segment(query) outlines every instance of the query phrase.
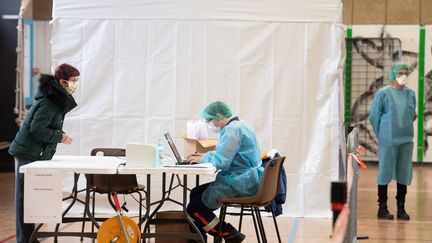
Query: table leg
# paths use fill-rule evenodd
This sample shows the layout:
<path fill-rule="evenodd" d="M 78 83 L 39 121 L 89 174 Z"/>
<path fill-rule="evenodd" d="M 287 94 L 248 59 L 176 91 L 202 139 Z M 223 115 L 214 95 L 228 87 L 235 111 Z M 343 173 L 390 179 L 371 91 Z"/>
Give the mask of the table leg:
<path fill-rule="evenodd" d="M 145 216 L 143 219 L 139 219 L 141 220 L 140 224 L 141 224 L 146 220 L 148 220 L 150 216 L 151 198 L 151 175 L 149 174 L 147 174 L 146 179 L 147 180 L 146 185 L 146 211 Z M 147 232 L 148 223 L 146 222 L 144 229 L 144 232 Z"/>
<path fill-rule="evenodd" d="M 198 228 L 194 223 L 192 219 L 188 214 L 186 210 L 187 208 L 187 194 L 188 190 L 187 185 L 187 176 L 185 173 L 183 176 L 183 210 L 185 217 L 186 220 L 189 224 L 200 237 L 201 242 L 205 243 L 205 241 Z"/>

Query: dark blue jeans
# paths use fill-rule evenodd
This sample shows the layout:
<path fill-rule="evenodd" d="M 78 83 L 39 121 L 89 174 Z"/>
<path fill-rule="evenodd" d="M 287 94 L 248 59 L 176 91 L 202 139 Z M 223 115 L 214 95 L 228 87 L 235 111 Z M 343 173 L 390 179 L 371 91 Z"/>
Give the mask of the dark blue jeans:
<path fill-rule="evenodd" d="M 18 157 L 14 157 L 15 161 L 15 190 L 16 224 L 16 243 L 28 243 L 30 239 L 31 235 L 35 228 L 35 224 L 25 224 L 24 221 L 24 173 L 19 173 L 19 168 L 24 165 L 30 163 L 31 161 Z"/>

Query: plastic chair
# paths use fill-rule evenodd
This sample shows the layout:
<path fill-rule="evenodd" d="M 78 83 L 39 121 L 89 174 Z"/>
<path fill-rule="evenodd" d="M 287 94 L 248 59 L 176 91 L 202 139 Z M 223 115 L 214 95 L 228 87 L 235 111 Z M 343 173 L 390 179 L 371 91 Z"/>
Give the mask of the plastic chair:
<path fill-rule="evenodd" d="M 272 200 L 276 195 L 278 189 L 280 177 L 280 173 L 285 157 L 278 157 L 269 161 L 265 167 L 263 175 L 258 191 L 255 195 L 249 197 L 235 198 L 228 198 L 220 200 L 219 203 L 221 205 L 220 216 L 220 226 L 219 231 L 220 233 L 223 221 L 224 223 L 227 207 L 241 207 L 240 218 L 239 232 L 241 229 L 241 223 L 245 208 L 250 209 L 258 242 L 262 242 L 266 243 L 267 241 L 263 224 L 260 212 L 260 208 L 270 204 Z M 273 210 L 271 210 L 276 231 L 279 243 L 281 242 L 280 235 L 275 215 Z M 220 234 L 215 240 L 215 242 L 221 242 L 221 237 Z"/>
<path fill-rule="evenodd" d="M 92 174 L 85 174 L 86 180 L 87 180 L 86 195 L 84 218 L 87 213 L 92 221 L 92 232 L 94 232 L 94 225 L 99 229 L 99 225 L 94 217 L 95 213 L 95 193 L 103 194 L 107 194 L 108 200 L 113 209 L 116 209 L 114 202 L 112 201 L 111 194 L 112 192 L 116 192 L 118 194 L 126 194 L 137 193 L 139 196 L 139 219 L 143 218 L 142 217 L 142 206 L 143 197 L 141 192 L 145 193 L 144 186 L 138 184 L 136 175 L 114 175 Z M 105 156 L 125 156 L 125 149 L 115 148 L 96 148 L 91 151 L 91 156 L 95 156 L 99 153 L 101 153 Z M 91 191 L 93 193 L 92 198 L 92 210 L 90 213 L 89 206 L 90 195 Z M 83 232 L 85 225 L 85 221 L 83 221 L 82 230 Z M 141 227 L 141 223 L 137 226 Z M 100 220 L 105 220 L 103 219 L 97 219 Z"/>

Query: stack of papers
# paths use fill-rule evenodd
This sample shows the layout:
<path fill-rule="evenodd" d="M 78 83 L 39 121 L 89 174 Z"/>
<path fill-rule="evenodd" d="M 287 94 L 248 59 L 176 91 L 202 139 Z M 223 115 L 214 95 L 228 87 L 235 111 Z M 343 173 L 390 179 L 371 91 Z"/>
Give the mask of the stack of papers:
<path fill-rule="evenodd" d="M 192 168 L 210 168 L 214 167 L 213 164 L 209 163 L 200 163 L 198 164 L 187 164 L 179 165 L 175 164 L 171 165 L 164 165 L 164 167 L 175 167 Z"/>
<path fill-rule="evenodd" d="M 187 123 L 187 137 L 190 138 L 200 140 L 205 140 L 210 138 L 208 133 L 207 126 L 206 122 L 204 120 L 200 119 L 201 120 L 189 120 Z"/>

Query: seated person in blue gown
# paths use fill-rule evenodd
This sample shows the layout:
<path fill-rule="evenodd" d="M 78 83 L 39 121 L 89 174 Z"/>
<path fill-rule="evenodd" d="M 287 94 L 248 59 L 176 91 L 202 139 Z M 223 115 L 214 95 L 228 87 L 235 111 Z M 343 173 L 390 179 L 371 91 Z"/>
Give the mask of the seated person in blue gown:
<path fill-rule="evenodd" d="M 205 239 L 207 233 L 215 237 L 218 233 L 219 227 L 219 220 L 213 212 L 219 208 L 218 201 L 224 198 L 230 198 L 251 196 L 257 193 L 263 171 L 262 163 L 259 148 L 254 130 L 244 122 L 240 121 L 238 117 L 233 117 L 231 108 L 226 104 L 220 101 L 216 101 L 208 105 L 201 114 L 201 117 L 205 119 L 210 129 L 216 133 L 220 134 L 215 151 L 208 152 L 204 154 L 192 154 L 188 156 L 188 161 L 195 163 L 199 163 L 204 162 L 213 164 L 219 171 L 216 177 L 215 181 L 197 187 L 192 190 L 190 196 L 190 202 L 187 207 L 187 212 L 194 220 Z M 241 242 L 245 239 L 245 235 L 239 232 L 230 223 L 223 223 L 222 228 L 221 235 L 227 243 L 232 243 Z"/>

